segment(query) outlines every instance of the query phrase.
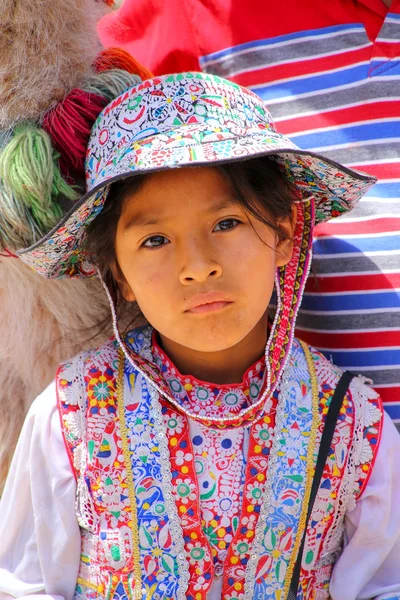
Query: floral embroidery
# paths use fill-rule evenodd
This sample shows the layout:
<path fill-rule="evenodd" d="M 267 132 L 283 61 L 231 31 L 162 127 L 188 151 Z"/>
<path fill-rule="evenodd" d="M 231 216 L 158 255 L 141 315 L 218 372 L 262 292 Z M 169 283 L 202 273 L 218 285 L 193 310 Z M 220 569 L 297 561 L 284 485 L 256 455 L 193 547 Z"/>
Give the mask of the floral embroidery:
<path fill-rule="evenodd" d="M 78 481 L 77 510 L 82 529 L 82 556 L 76 598 L 89 598 L 94 593 L 100 598 L 136 597 L 132 558 L 135 547 L 139 552 L 144 597 L 205 599 L 212 581 L 212 562 L 218 567 L 224 559 L 223 600 L 253 598 L 255 592 L 261 600 L 271 599 L 274 590 L 282 587 L 294 537 L 294 528 L 301 503 L 301 477 L 307 427 L 303 422 L 308 404 L 308 386 L 301 346 L 295 341 L 284 379 L 268 403 L 269 413 L 263 414 L 249 427 L 211 429 L 195 420 L 194 425 L 166 400 L 159 399 L 141 374 L 124 361 L 124 406 L 126 425 L 129 430 L 130 460 L 137 507 L 138 541 L 134 539 L 130 522 L 132 511 L 127 482 L 128 463 L 121 451 L 122 421 L 114 410 L 118 388 L 116 384 L 117 352 L 115 341 L 60 368 L 57 385 L 66 444 L 73 459 Z M 342 538 L 343 507 L 349 506 L 365 481 L 364 472 L 369 473 L 379 439 L 382 415 L 376 394 L 355 380 L 345 400 L 307 534 L 300 584 L 304 598 L 310 599 L 317 589 L 321 599 L 328 598 L 328 583 L 335 553 Z M 208 463 L 200 458 L 204 448 L 214 449 L 212 462 L 231 460 L 241 451 L 242 470 L 226 470 L 226 490 L 221 501 L 234 500 L 219 506 L 212 494 L 207 498 L 212 472 L 202 479 L 202 471 Z M 339 372 L 317 353 L 313 353 L 319 386 L 318 415 L 318 438 Z M 108 405 L 98 406 L 105 400 L 90 396 L 96 403 L 89 403 L 88 389 L 92 390 L 103 373 L 107 373 Z M 149 357 L 148 333 L 138 330 L 137 345 Z M 160 473 L 168 462 L 172 478 L 170 482 Z M 167 437 L 169 453 L 165 451 L 161 436 Z M 242 495 L 234 497 L 235 486 L 244 490 Z M 370 438 L 370 452 L 363 448 Z"/>
<path fill-rule="evenodd" d="M 180 374 L 176 368 L 157 343 L 156 333 L 153 331 L 152 342 L 152 351 L 154 363 L 158 366 L 161 376 L 168 386 L 173 397 L 181 403 L 186 405 L 193 412 L 203 416 L 215 415 L 220 416 L 227 416 L 231 414 L 236 414 L 241 410 L 249 406 L 257 399 L 263 387 L 265 377 L 265 359 L 259 360 L 246 371 L 240 384 L 224 385 L 217 385 L 197 380 L 194 377 Z"/>
<path fill-rule="evenodd" d="M 245 466 L 247 461 L 244 440 L 249 438 L 249 430 L 244 428 L 215 430 L 195 421 L 190 420 L 190 435 L 195 458 L 192 466 L 190 452 L 185 455 L 182 450 L 175 451 L 171 449 L 176 465 L 181 466 L 187 456 L 186 473 L 194 470 L 198 481 L 202 520 L 202 527 L 211 549 L 214 565 L 222 566 L 226 558 L 229 547 L 237 531 L 242 501 L 242 494 Z M 189 404 L 192 410 L 199 413 L 212 411 L 219 416 L 230 414 L 234 405 L 234 411 L 257 400 L 263 384 L 265 365 L 261 360 L 251 366 L 245 373 L 241 384 L 232 385 L 212 385 L 180 374 L 159 346 L 153 333 L 152 353 L 163 379 L 167 382 L 174 397 L 183 403 Z M 259 437 L 256 446 L 268 444 L 272 433 L 273 418 L 267 416 L 256 427 Z M 259 476 L 248 489 L 251 503 L 260 504 L 263 489 Z M 168 428 L 170 420 L 174 423 L 178 416 L 172 416 L 171 408 L 166 405 L 164 409 Z M 175 479 L 175 489 L 179 496 L 181 479 Z M 241 398 L 241 406 L 237 406 L 232 397 Z M 174 447 L 177 442 L 173 436 L 169 442 Z M 270 399 L 267 406 L 272 409 L 274 402 Z M 261 463 L 266 467 L 267 462 L 262 458 Z"/>

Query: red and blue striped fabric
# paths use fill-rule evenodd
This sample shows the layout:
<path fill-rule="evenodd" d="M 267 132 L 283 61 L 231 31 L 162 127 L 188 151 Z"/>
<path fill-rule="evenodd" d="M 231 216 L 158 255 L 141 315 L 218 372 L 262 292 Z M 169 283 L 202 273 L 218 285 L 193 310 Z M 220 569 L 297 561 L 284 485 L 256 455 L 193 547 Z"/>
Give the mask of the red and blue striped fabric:
<path fill-rule="evenodd" d="M 167 9 L 154 1 L 145 9 L 142 3 L 126 2 L 123 17 L 125 47 L 155 71 L 193 69 L 198 58 L 201 69 L 233 80 L 249 87 L 265 100 L 280 131 L 290 136 L 300 147 L 319 152 L 335 160 L 378 177 L 379 181 L 351 214 L 317 228 L 312 272 L 298 321 L 298 335 L 322 351 L 338 365 L 370 377 L 380 394 L 391 417 L 400 424 L 400 46 L 400 0 L 393 0 L 389 11 L 381 0 L 339 0 L 298 2 L 294 0 L 267 3 L 263 0 L 203 0 L 199 3 L 194 0 L 169 0 Z M 114 39 L 110 27 L 103 37 L 107 43 L 121 43 L 117 28 Z M 146 25 L 146 36 L 140 36 L 136 26 L 139 10 L 141 26 Z"/>

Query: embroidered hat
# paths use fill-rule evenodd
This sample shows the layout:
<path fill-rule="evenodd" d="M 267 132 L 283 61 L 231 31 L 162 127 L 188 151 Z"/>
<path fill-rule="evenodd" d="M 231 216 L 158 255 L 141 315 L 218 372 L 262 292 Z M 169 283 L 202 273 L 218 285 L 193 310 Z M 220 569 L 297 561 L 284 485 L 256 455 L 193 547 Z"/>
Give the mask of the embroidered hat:
<path fill-rule="evenodd" d="M 258 156 L 271 155 L 275 158 L 297 189 L 299 201 L 314 197 L 316 222 L 322 222 L 350 210 L 375 181 L 372 177 L 348 169 L 317 154 L 301 150 L 286 137 L 277 132 L 268 111 L 260 98 L 247 89 L 215 76 L 199 73 L 182 73 L 151 78 L 130 88 L 110 103 L 100 114 L 92 130 L 86 158 L 86 193 L 48 234 L 32 246 L 17 253 L 23 261 L 47 278 L 86 277 L 95 275 L 96 271 L 83 249 L 88 226 L 100 212 L 106 200 L 111 183 L 129 176 L 185 166 L 202 166 L 248 159 Z"/>

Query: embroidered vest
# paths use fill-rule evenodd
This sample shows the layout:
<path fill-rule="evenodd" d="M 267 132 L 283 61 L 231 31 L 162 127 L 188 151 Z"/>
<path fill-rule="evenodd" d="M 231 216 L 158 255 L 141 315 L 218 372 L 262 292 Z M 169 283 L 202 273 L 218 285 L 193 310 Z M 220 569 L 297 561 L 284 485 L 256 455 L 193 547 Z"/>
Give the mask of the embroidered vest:
<path fill-rule="evenodd" d="M 85 353 L 60 367 L 57 378 L 59 407 L 66 446 L 77 481 L 76 511 L 82 534 L 82 550 L 75 599 L 105 599 L 206 600 L 214 575 L 210 546 L 201 525 L 201 513 L 194 465 L 177 460 L 177 452 L 188 439 L 184 429 L 179 439 L 168 437 L 166 424 L 178 411 L 160 396 L 152 384 L 124 358 L 116 342 L 112 341 L 97 351 Z M 314 468 L 325 417 L 340 372 L 321 356 L 295 340 L 288 365 L 275 395 L 276 409 L 273 426 L 265 415 L 252 423 L 240 519 L 225 560 L 222 591 L 222 600 L 285 600 L 304 528 Z M 379 397 L 355 378 L 345 399 L 336 428 L 331 450 L 308 527 L 297 599 L 328 600 L 330 573 L 342 546 L 344 514 L 353 508 L 369 476 L 378 444 L 382 419 L 382 410 Z M 132 353 L 141 354 L 144 337 L 143 330 L 138 330 L 129 336 Z"/>

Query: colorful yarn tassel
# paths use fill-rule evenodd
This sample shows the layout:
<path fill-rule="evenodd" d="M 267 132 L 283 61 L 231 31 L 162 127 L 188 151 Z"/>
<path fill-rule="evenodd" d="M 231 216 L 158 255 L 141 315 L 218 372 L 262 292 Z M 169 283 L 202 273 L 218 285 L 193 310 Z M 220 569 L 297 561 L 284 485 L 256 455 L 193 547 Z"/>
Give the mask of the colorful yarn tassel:
<path fill-rule="evenodd" d="M 2 247 L 6 247 L 11 250 L 17 250 L 30 245 L 42 237 L 58 222 L 62 215 L 62 211 L 59 201 L 65 199 L 72 201 L 77 200 L 78 193 L 63 180 L 58 164 L 58 154 L 53 149 L 50 138 L 43 130 L 32 124 L 24 123 L 16 127 L 10 140 L 0 151 L 0 243 Z"/>
<path fill-rule="evenodd" d="M 93 74 L 80 89 L 75 88 L 61 101 L 44 115 L 41 128 L 32 123 L 21 123 L 13 130 L 0 132 L 0 249 L 17 250 L 32 245 L 58 223 L 63 213 L 59 201 L 75 201 L 79 196 L 78 191 L 66 182 L 84 184 L 84 168 L 86 151 L 92 127 L 103 108 L 126 89 L 153 75 L 125 51 L 117 48 L 110 48 L 100 53 L 95 62 Z"/>
<path fill-rule="evenodd" d="M 94 63 L 93 69 L 97 72 L 101 72 L 113 69 L 121 69 L 126 71 L 131 74 L 136 74 L 143 80 L 149 79 L 155 76 L 146 68 L 137 61 L 126 51 L 120 48 L 111 47 L 104 50 L 99 54 Z"/>
<path fill-rule="evenodd" d="M 83 89 L 74 89 L 59 103 L 45 115 L 42 124 L 45 131 L 50 135 L 53 145 L 60 153 L 60 169 L 68 181 L 84 181 L 84 165 L 87 147 L 92 127 L 103 108 L 111 101 L 118 96 L 125 90 L 141 81 L 139 77 L 121 69 L 114 69 L 94 74 L 88 80 Z"/>
<path fill-rule="evenodd" d="M 6 190 L 0 181 L 0 250 L 7 250 L 11 249 L 16 250 L 30 245 L 34 239 L 38 239 L 38 229 L 26 206 L 18 202 L 9 190 Z"/>
<path fill-rule="evenodd" d="M 102 96 L 107 99 L 107 103 L 109 103 L 127 89 L 141 82 L 141 78 L 137 75 L 133 75 L 122 69 L 113 69 L 93 75 L 84 87 L 84 91 Z"/>
<path fill-rule="evenodd" d="M 91 129 L 100 112 L 108 103 L 107 98 L 75 88 L 60 102 L 44 116 L 42 124 L 43 128 L 49 135 L 54 146 L 60 153 L 60 169 L 68 181 L 84 181 L 84 160 Z"/>

